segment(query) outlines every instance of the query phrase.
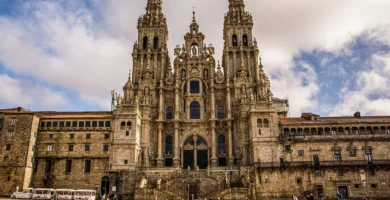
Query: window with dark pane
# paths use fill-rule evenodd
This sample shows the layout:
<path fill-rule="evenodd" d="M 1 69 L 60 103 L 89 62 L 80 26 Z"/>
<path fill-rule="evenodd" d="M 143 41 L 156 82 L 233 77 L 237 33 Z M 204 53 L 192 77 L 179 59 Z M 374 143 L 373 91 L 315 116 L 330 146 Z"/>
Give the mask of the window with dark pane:
<path fill-rule="evenodd" d="M 88 144 L 86 145 L 85 146 L 85 151 L 88 152 L 90 151 L 90 145 Z"/>
<path fill-rule="evenodd" d="M 110 134 L 109 133 L 105 133 L 107 134 L 104 134 L 104 139 L 109 139 L 110 138 Z"/>
<path fill-rule="evenodd" d="M 217 118 L 222 119 L 225 117 L 224 108 L 223 106 L 218 106 L 217 111 Z"/>
<path fill-rule="evenodd" d="M 52 170 L 52 160 L 46 160 L 45 163 L 45 173 L 50 173 Z"/>
<path fill-rule="evenodd" d="M 143 49 L 147 49 L 148 45 L 148 37 L 145 36 L 143 39 Z"/>
<path fill-rule="evenodd" d="M 199 81 L 190 81 L 190 93 L 195 94 L 201 93 L 200 92 L 200 86 Z"/>
<path fill-rule="evenodd" d="M 207 145 L 207 144 L 204 138 L 198 136 L 196 143 L 196 145 L 201 145 L 202 144 Z"/>
<path fill-rule="evenodd" d="M 65 126 L 65 122 L 61 121 L 59 124 L 59 126 L 60 128 Z"/>
<path fill-rule="evenodd" d="M 86 134 L 86 139 L 91 139 L 91 134 L 87 133 L 89 134 Z"/>
<path fill-rule="evenodd" d="M 159 39 L 157 36 L 155 38 L 154 36 L 153 47 L 154 49 L 158 49 Z"/>
<path fill-rule="evenodd" d="M 104 144 L 103 146 L 103 150 L 104 152 L 108 152 L 109 148 L 109 145 L 108 144 Z"/>
<path fill-rule="evenodd" d="M 85 172 L 89 173 L 91 170 L 91 160 L 85 160 L 85 165 L 84 172 Z"/>
<path fill-rule="evenodd" d="M 105 127 L 110 127 L 111 126 L 111 122 L 110 121 L 106 121 L 105 123 Z"/>
<path fill-rule="evenodd" d="M 99 121 L 98 124 L 99 127 L 104 127 L 104 121 Z"/>
<path fill-rule="evenodd" d="M 77 127 L 77 121 L 73 121 L 72 123 L 72 127 Z"/>
<path fill-rule="evenodd" d="M 79 127 L 84 127 L 84 121 L 79 121 Z"/>
<path fill-rule="evenodd" d="M 218 154 L 225 154 L 226 150 L 225 136 L 223 135 L 219 135 L 218 138 Z"/>
<path fill-rule="evenodd" d="M 70 121 L 66 121 L 66 127 L 71 127 L 71 122 Z"/>
<path fill-rule="evenodd" d="M 72 169 L 72 160 L 66 160 L 65 172 L 68 173 L 70 173 Z"/>
<path fill-rule="evenodd" d="M 97 121 L 92 121 L 92 127 L 97 127 Z"/>
<path fill-rule="evenodd" d="M 234 35 L 232 37 L 232 45 L 234 46 L 238 46 L 238 42 L 237 37 L 238 36 Z"/>
<path fill-rule="evenodd" d="M 173 119 L 173 111 L 172 107 L 168 107 L 167 109 L 166 107 L 166 119 Z"/>
<path fill-rule="evenodd" d="M 45 128 L 45 122 L 41 122 L 41 128 Z"/>
<path fill-rule="evenodd" d="M 56 128 L 58 127 L 58 122 L 56 121 L 53 122 L 53 127 Z"/>
<path fill-rule="evenodd" d="M 194 101 L 195 102 L 191 102 L 190 107 L 190 119 L 200 119 L 200 104 L 198 102 Z"/>
<path fill-rule="evenodd" d="M 244 46 L 248 46 L 248 38 L 246 34 L 244 34 L 243 37 L 243 44 Z"/>
<path fill-rule="evenodd" d="M 68 145 L 68 151 L 71 152 L 73 151 L 74 147 L 74 145 Z"/>
<path fill-rule="evenodd" d="M 46 127 L 51 127 L 52 123 L 50 121 L 46 123 Z"/>
<path fill-rule="evenodd" d="M 264 127 L 267 128 L 269 127 L 269 123 L 268 119 L 264 119 Z"/>
<path fill-rule="evenodd" d="M 166 135 L 166 139 L 165 146 L 166 144 L 165 149 L 165 154 L 172 154 L 172 148 L 173 150 L 172 143 L 173 145 L 173 140 L 172 136 L 168 135 L 167 137 Z"/>
<path fill-rule="evenodd" d="M 91 122 L 90 121 L 86 121 L 86 122 L 85 126 L 86 125 L 85 127 L 91 127 Z"/>

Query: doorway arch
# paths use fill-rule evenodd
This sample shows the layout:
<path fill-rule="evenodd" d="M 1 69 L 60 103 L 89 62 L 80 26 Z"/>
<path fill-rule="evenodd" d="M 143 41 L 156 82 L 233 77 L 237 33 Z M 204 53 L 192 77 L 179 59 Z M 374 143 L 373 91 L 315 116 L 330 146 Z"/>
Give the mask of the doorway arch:
<path fill-rule="evenodd" d="M 208 145 L 205 139 L 201 136 L 196 135 L 192 135 L 187 138 L 184 142 L 182 156 L 183 154 L 182 165 L 184 169 L 186 169 L 190 168 L 192 170 L 197 169 L 198 166 L 199 168 L 200 169 L 207 169 L 208 165 L 209 156 L 208 152 Z"/>
<path fill-rule="evenodd" d="M 105 195 L 104 194 L 108 195 L 110 192 L 110 178 L 108 176 L 104 176 L 101 181 L 101 195 Z"/>

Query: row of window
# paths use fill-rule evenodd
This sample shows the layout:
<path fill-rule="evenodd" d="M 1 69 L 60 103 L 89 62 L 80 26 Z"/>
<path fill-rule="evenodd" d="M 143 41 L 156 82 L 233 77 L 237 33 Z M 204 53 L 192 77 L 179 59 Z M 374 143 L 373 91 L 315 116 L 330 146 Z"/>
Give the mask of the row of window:
<path fill-rule="evenodd" d="M 387 127 L 383 126 L 381 127 L 351 127 L 353 128 L 347 127 L 343 127 L 335 128 L 337 127 L 329 128 L 321 128 L 323 127 L 315 128 L 285 128 L 283 132 L 285 136 L 286 135 L 294 136 L 317 135 L 332 135 L 347 134 L 345 135 L 352 134 L 382 134 L 387 133 L 385 134 L 390 134 L 390 127 Z"/>
<path fill-rule="evenodd" d="M 85 139 L 91 139 L 91 135 L 90 133 L 86 133 L 85 135 Z M 75 134 L 74 133 L 70 133 L 69 135 L 69 139 L 73 139 L 75 138 Z M 108 139 L 110 138 L 110 134 L 109 133 L 105 133 L 104 135 L 104 139 Z M 54 139 L 54 134 L 50 134 L 48 135 L 49 139 Z"/>
<path fill-rule="evenodd" d="M 45 163 L 45 173 L 49 173 L 53 171 L 53 166 L 55 161 L 53 160 L 46 160 Z M 92 165 L 92 161 L 90 160 L 85 160 L 84 163 L 84 172 L 88 173 L 91 172 Z M 65 167 L 65 173 L 67 173 L 67 174 L 72 172 L 73 161 L 71 160 L 66 160 Z M 38 162 L 40 160 L 35 160 L 33 170 L 33 172 L 36 172 L 38 168 Z"/>
<path fill-rule="evenodd" d="M 149 40 L 147 36 L 146 35 L 143 39 L 143 43 L 142 47 L 143 49 L 147 49 L 149 44 Z M 153 40 L 153 49 L 158 49 L 159 45 L 159 39 L 156 35 Z"/>
<path fill-rule="evenodd" d="M 200 119 L 200 104 L 197 102 L 192 102 L 190 105 L 190 119 Z M 224 107 L 222 106 L 218 106 L 217 109 L 217 118 L 219 119 L 223 119 L 225 116 Z M 174 115 L 173 114 L 173 108 L 171 107 L 167 107 L 166 110 L 166 119 L 169 120 L 173 119 Z"/>
<path fill-rule="evenodd" d="M 68 144 L 68 152 L 73 152 L 75 147 L 75 145 L 73 144 Z M 90 150 L 90 146 L 92 145 L 88 144 L 85 144 L 84 146 L 84 150 L 85 152 L 89 152 Z M 108 152 L 109 150 L 109 146 L 108 144 L 104 144 L 103 147 L 103 152 Z M 46 149 L 46 151 L 50 152 L 53 151 L 53 145 L 48 145 Z"/>
<path fill-rule="evenodd" d="M 234 47 L 238 46 L 238 39 L 237 35 L 234 34 L 232 37 L 232 44 Z M 242 41 L 244 46 L 248 46 L 248 37 L 245 33 L 242 37 Z"/>
<path fill-rule="evenodd" d="M 257 122 L 257 128 L 269 128 L 269 123 L 268 119 L 258 119 Z"/>
<path fill-rule="evenodd" d="M 57 127 L 61 128 L 65 127 L 70 128 L 70 127 L 74 128 L 79 127 L 77 128 L 92 127 L 111 127 L 111 121 L 43 121 L 40 123 L 40 127 L 43 129 L 44 128 L 57 128 Z"/>
<path fill-rule="evenodd" d="M 364 152 L 366 160 L 370 162 L 371 160 L 372 162 L 372 150 L 370 149 L 364 149 Z M 334 160 L 337 161 L 342 161 L 342 159 L 341 150 L 334 150 Z M 356 148 L 349 148 L 348 151 L 349 156 L 354 157 L 356 156 Z M 291 145 L 285 145 L 284 147 L 284 151 L 291 151 Z M 298 156 L 304 156 L 304 150 L 298 150 Z"/>
<path fill-rule="evenodd" d="M 223 155 L 226 153 L 226 147 L 225 136 L 223 135 L 219 135 L 218 138 L 218 154 Z M 168 155 L 172 154 L 173 150 L 173 138 L 171 135 L 167 135 L 165 139 L 165 154 L 169 154 Z M 185 145 L 188 144 L 193 145 L 195 144 L 193 138 L 191 137 L 185 141 Z M 203 144 L 207 145 L 204 139 L 198 136 L 197 145 Z"/>

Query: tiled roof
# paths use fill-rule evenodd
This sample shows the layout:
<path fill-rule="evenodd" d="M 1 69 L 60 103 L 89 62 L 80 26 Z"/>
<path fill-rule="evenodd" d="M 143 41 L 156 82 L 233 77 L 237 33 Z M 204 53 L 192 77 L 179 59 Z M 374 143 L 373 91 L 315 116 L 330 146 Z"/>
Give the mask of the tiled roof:
<path fill-rule="evenodd" d="M 41 117 L 41 119 L 66 119 L 71 118 L 75 119 L 82 118 L 108 118 L 113 116 L 112 112 L 37 112 L 35 113 Z"/>

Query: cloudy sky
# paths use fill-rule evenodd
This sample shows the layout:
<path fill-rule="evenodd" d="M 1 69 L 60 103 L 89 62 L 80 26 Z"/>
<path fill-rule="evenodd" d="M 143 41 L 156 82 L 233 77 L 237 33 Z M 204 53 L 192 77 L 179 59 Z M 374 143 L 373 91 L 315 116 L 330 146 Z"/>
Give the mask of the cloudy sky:
<path fill-rule="evenodd" d="M 258 42 L 265 68 L 271 79 L 271 89 L 275 96 L 290 99 L 290 116 L 299 116 L 301 112 L 312 112 L 327 116 L 351 115 L 356 111 L 361 111 L 365 115 L 390 115 L 390 0 L 245 0 L 247 10 L 252 13 L 254 21 L 254 34 Z M 35 110 L 62 110 L 67 111 L 110 110 L 110 90 L 120 91 L 127 78 L 127 72 L 132 66 L 132 47 L 137 37 L 136 23 L 139 16 L 145 13 L 146 0 L 36 0 L 32 1 L 14 0 L 0 0 L 0 108 L 21 106 Z M 216 60 L 221 59 L 223 41 L 222 36 L 224 14 L 228 9 L 228 0 L 164 0 L 163 7 L 168 22 L 169 32 L 169 49 L 172 57 L 174 45 L 183 43 L 183 36 L 189 30 L 192 14 L 192 6 L 196 7 L 197 19 L 201 30 L 206 36 L 206 43 L 212 43 L 216 48 Z"/>

